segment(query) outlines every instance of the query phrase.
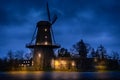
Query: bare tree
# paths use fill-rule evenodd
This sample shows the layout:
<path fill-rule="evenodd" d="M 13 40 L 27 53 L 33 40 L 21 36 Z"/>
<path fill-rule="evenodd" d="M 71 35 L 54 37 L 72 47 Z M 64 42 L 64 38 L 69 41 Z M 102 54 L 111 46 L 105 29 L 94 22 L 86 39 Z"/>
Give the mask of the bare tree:
<path fill-rule="evenodd" d="M 8 51 L 7 55 L 8 61 L 14 60 L 14 54 L 11 50 L 9 51 Z"/>
<path fill-rule="evenodd" d="M 118 52 L 114 52 L 113 50 L 112 54 L 112 58 L 115 60 L 118 60 L 119 58 L 119 53 Z"/>
<path fill-rule="evenodd" d="M 90 54 L 91 54 L 92 58 L 96 57 L 96 53 L 93 47 L 92 50 Z"/>
<path fill-rule="evenodd" d="M 101 59 L 102 59 L 106 58 L 106 54 L 107 54 L 106 50 L 101 44 L 97 49 L 97 51 L 96 51 L 100 58 Z"/>
<path fill-rule="evenodd" d="M 26 58 L 24 59 L 30 60 L 32 57 L 32 53 L 26 53 L 24 57 Z"/>
<path fill-rule="evenodd" d="M 15 54 L 15 58 L 19 60 L 23 60 L 24 51 L 20 50 L 18 51 L 16 51 Z"/>
<path fill-rule="evenodd" d="M 64 48 L 62 48 L 58 50 L 58 57 L 70 57 L 70 55 L 71 57 L 70 52 L 68 52 L 68 50 Z"/>
<path fill-rule="evenodd" d="M 90 45 L 89 44 L 85 44 L 83 40 L 81 40 L 74 45 L 73 46 L 73 47 L 79 54 L 81 58 L 87 58 L 87 53 L 88 53 L 90 49 Z"/>

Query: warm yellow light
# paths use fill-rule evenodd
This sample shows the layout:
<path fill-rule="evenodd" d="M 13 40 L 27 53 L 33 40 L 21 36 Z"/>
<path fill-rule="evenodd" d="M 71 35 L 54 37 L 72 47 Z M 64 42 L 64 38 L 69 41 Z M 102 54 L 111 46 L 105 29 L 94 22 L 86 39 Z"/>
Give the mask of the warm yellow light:
<path fill-rule="evenodd" d="M 34 63 L 32 60 L 32 67 Z"/>
<path fill-rule="evenodd" d="M 66 63 L 67 62 L 63 60 L 62 59 L 61 64 L 65 65 Z"/>
<path fill-rule="evenodd" d="M 25 66 L 23 64 L 20 66 Z"/>
<path fill-rule="evenodd" d="M 52 59 L 51 62 L 52 69 L 53 68 L 55 67 L 54 59 Z"/>
<path fill-rule="evenodd" d="M 46 41 L 45 44 L 46 45 L 49 43 Z"/>
<path fill-rule="evenodd" d="M 41 57 L 41 53 L 38 54 L 39 58 Z"/>
<path fill-rule="evenodd" d="M 59 64 L 59 63 L 56 59 L 55 61 L 55 66 L 58 66 Z"/>
<path fill-rule="evenodd" d="M 106 66 L 104 65 L 97 65 L 99 66 L 95 66 L 95 67 L 98 72 L 105 71 L 106 71 Z"/>
<path fill-rule="evenodd" d="M 73 60 L 72 62 L 72 66 L 75 66 L 75 62 Z"/>

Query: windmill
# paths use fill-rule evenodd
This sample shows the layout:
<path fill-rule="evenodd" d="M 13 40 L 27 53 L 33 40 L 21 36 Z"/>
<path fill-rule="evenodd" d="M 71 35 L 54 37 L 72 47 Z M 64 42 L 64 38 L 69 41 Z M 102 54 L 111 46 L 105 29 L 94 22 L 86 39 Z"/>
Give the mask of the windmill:
<path fill-rule="evenodd" d="M 30 43 L 25 46 L 28 48 L 33 49 L 33 65 L 35 68 L 35 69 L 39 70 L 37 69 L 42 69 L 42 70 L 47 68 L 51 68 L 51 61 L 54 57 L 54 53 L 53 49 L 55 48 L 59 48 L 61 46 L 57 44 L 56 43 L 54 37 L 53 31 L 52 29 L 52 25 L 56 22 L 57 18 L 57 17 L 58 16 L 54 15 L 51 21 L 51 18 L 50 13 L 48 5 L 48 4 L 47 2 L 46 9 L 47 7 L 47 12 L 48 20 L 46 21 L 39 21 L 36 26 L 34 33 L 32 37 L 32 39 Z"/>

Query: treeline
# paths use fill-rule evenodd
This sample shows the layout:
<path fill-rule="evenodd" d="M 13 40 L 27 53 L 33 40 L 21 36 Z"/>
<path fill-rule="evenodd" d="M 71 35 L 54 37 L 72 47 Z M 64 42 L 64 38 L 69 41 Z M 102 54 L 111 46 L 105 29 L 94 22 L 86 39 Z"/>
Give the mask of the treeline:
<path fill-rule="evenodd" d="M 107 53 L 107 51 L 103 45 L 99 45 L 97 48 L 97 49 L 92 48 L 88 43 L 86 43 L 82 40 L 80 40 L 80 41 L 73 45 L 71 49 L 68 51 L 67 49 L 63 48 L 58 49 L 58 53 L 57 51 L 58 55 L 56 56 L 61 57 L 72 57 L 77 56 L 81 58 L 94 58 L 94 57 L 102 59 L 108 59 L 119 60 L 119 56 L 120 56 L 118 52 L 114 51 L 110 53 Z"/>
<path fill-rule="evenodd" d="M 80 40 L 80 41 L 73 45 L 71 49 L 68 52 L 68 50 L 64 48 L 60 48 L 57 53 L 59 54 L 56 56 L 60 58 L 65 57 L 69 57 L 75 60 L 77 65 L 76 66 L 77 69 L 80 70 L 78 69 L 85 71 L 90 70 L 95 71 L 96 69 L 96 68 L 108 70 L 118 70 L 120 69 L 119 60 L 119 53 L 117 52 L 112 52 L 112 54 L 108 53 L 107 52 L 107 51 L 103 45 L 98 46 L 97 49 L 92 48 L 89 44 L 86 43 L 82 40 Z"/>
<path fill-rule="evenodd" d="M 104 59 L 108 60 L 117 61 L 119 60 L 119 53 L 117 52 L 112 52 L 112 55 L 109 54 L 111 53 L 107 53 L 107 51 L 103 45 L 98 46 L 98 48 L 96 49 L 92 48 L 88 43 L 86 43 L 82 40 L 80 40 L 80 41 L 73 45 L 71 49 L 60 48 L 58 49 L 55 57 L 57 58 L 58 57 L 65 57 L 76 58 L 80 58 L 80 60 L 82 63 L 85 62 L 86 59 L 91 58 L 96 58 L 100 60 L 106 60 Z M 1 58 L 0 61 L 0 71 L 7 71 L 11 70 L 15 68 L 18 68 L 21 61 L 22 62 L 24 60 L 31 60 L 33 56 L 33 51 L 30 52 L 32 53 L 23 53 L 25 52 L 21 50 L 19 51 L 14 52 L 10 50 L 10 52 L 9 50 L 5 58 Z M 109 64 L 112 65 L 118 65 L 116 64 Z M 83 65 L 84 67 L 84 64 Z"/>
<path fill-rule="evenodd" d="M 14 70 L 16 68 L 17 69 L 18 68 L 20 63 L 24 60 L 30 60 L 32 57 L 32 53 L 23 53 L 25 52 L 21 50 L 19 51 L 14 52 L 10 50 L 10 52 L 9 50 L 5 58 L 1 58 L 0 61 L 0 71 L 5 71 Z"/>

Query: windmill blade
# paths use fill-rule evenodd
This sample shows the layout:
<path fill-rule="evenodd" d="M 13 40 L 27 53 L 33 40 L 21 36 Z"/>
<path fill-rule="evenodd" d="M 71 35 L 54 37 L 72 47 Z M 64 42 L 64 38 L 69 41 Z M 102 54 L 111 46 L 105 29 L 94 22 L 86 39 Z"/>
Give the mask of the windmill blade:
<path fill-rule="evenodd" d="M 33 34 L 32 38 L 30 43 L 32 43 L 35 38 L 35 35 L 37 31 L 37 27 L 36 27 Z"/>
<path fill-rule="evenodd" d="M 52 20 L 52 24 L 54 24 L 55 23 L 57 19 L 57 15 L 55 14 Z"/>
<path fill-rule="evenodd" d="M 48 20 L 51 21 L 49 8 L 48 3 L 47 1 L 47 10 Z"/>

